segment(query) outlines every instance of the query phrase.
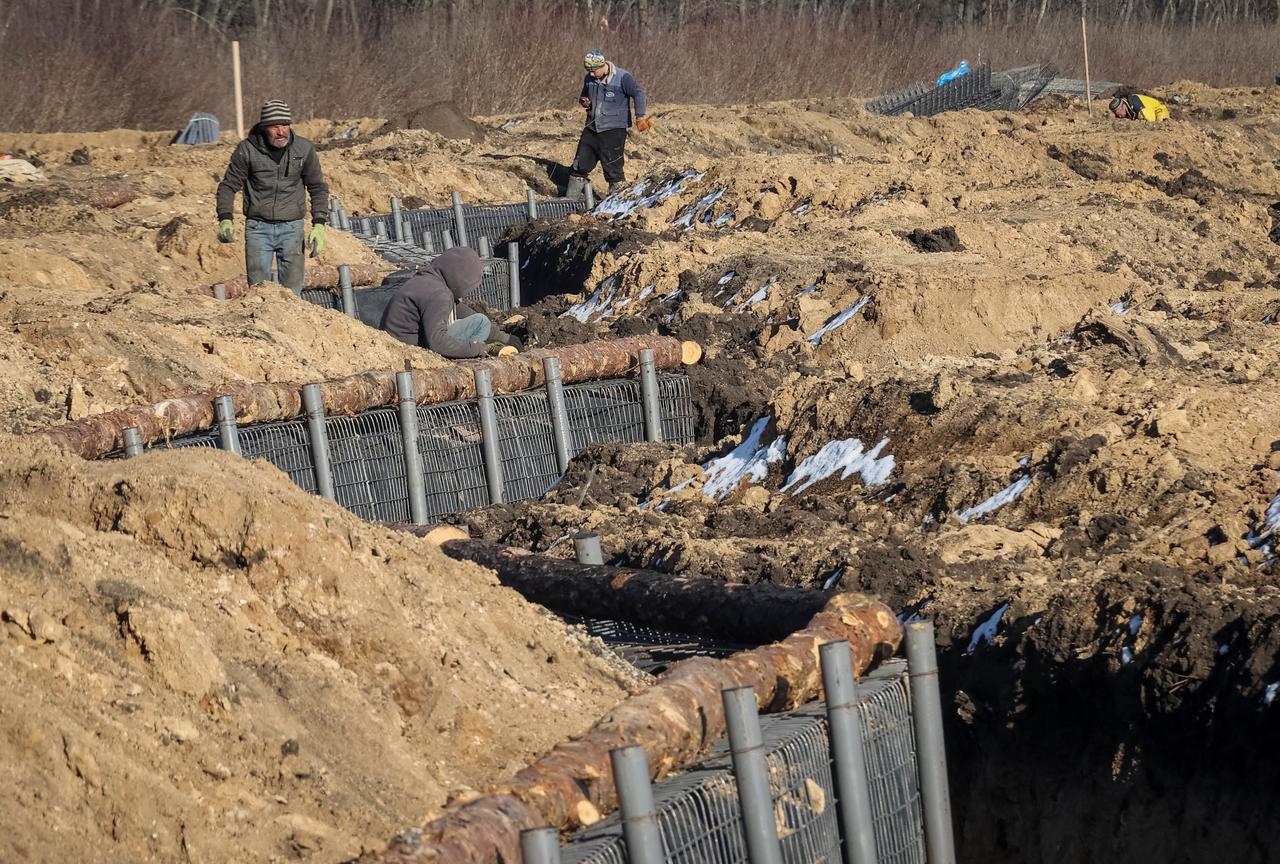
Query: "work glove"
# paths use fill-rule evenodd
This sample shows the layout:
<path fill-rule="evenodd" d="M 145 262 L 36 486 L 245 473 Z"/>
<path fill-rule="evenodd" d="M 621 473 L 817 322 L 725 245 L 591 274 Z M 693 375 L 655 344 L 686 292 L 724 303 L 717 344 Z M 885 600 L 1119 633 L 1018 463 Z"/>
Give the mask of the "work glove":
<path fill-rule="evenodd" d="M 653 121 L 647 117 L 638 117 L 635 124 L 637 130 L 641 132 L 647 132 L 653 127 Z"/>
<path fill-rule="evenodd" d="M 306 242 L 311 246 L 311 256 L 314 257 L 324 250 L 326 227 L 324 223 L 317 223 L 313 225 Z"/>
<path fill-rule="evenodd" d="M 498 342 L 490 342 L 486 344 L 486 353 L 492 357 L 503 357 L 515 355 L 518 351 L 515 347 Z"/>
<path fill-rule="evenodd" d="M 581 96 L 579 101 L 581 106 L 585 109 L 590 109 L 591 105 L 591 101 L 589 97 Z"/>
<path fill-rule="evenodd" d="M 224 243 L 232 243 L 235 239 L 235 228 L 233 219 L 225 219 L 220 220 L 217 234 L 219 242 Z"/>

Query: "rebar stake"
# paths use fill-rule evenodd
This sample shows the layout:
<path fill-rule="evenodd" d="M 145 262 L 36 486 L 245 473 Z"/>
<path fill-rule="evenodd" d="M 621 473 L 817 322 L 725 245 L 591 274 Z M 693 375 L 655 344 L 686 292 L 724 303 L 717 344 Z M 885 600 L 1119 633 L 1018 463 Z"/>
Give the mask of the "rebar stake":
<path fill-rule="evenodd" d="M 308 425 L 309 439 L 317 491 L 322 496 L 331 500 L 336 500 L 331 470 L 329 445 L 326 426 L 322 392 L 319 384 L 306 384 L 302 389 L 302 399 Z"/>
<path fill-rule="evenodd" d="M 214 402 L 215 414 L 219 436 L 219 445 L 220 449 L 239 455 L 243 455 L 239 437 L 234 405 L 232 397 L 228 395 L 217 396 Z"/>

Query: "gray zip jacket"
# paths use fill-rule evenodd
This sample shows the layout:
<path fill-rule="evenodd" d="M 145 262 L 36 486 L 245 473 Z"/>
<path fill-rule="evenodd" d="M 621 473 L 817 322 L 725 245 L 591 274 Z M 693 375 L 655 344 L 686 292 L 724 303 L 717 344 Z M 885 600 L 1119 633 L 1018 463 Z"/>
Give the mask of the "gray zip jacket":
<path fill-rule="evenodd" d="M 388 304 L 382 318 L 381 328 L 401 342 L 426 348 L 448 358 L 458 359 L 480 357 L 486 353 L 485 341 L 465 342 L 450 336 L 447 330 L 450 321 L 480 314 L 460 301 L 476 293 L 483 281 L 483 266 L 477 252 L 467 247 L 454 247 L 440 255 L 421 273 L 405 282 Z M 494 341 L 498 329 L 490 322 L 488 341 Z"/>
<path fill-rule="evenodd" d="M 647 110 L 647 101 L 645 92 L 627 70 L 611 65 L 610 73 L 599 80 L 586 73 L 580 96 L 590 98 L 591 104 L 588 113 L 587 128 L 599 132 L 628 128 L 632 125 L 631 104 L 634 100 L 635 117 L 644 117 Z"/>
<path fill-rule="evenodd" d="M 243 191 L 243 212 L 247 218 L 271 222 L 290 222 L 303 219 L 306 212 L 306 196 L 310 196 L 312 220 L 314 224 L 326 224 L 329 207 L 329 193 L 313 143 L 292 133 L 279 163 L 272 158 L 272 148 L 260 127 L 255 126 L 248 137 L 239 143 L 231 157 L 225 176 L 217 188 L 216 202 L 218 221 L 232 218 L 235 194 Z"/>

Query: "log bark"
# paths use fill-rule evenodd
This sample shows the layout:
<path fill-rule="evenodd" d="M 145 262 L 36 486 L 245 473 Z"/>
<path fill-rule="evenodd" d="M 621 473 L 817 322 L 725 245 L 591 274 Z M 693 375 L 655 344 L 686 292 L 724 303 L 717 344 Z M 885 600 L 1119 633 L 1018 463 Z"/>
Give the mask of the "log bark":
<path fill-rule="evenodd" d="M 209 429 L 214 425 L 213 399 L 229 394 L 235 402 L 238 421 L 246 423 L 295 419 L 302 415 L 300 388 L 307 382 L 254 383 L 233 381 L 221 387 L 144 406 L 122 409 L 77 420 L 42 432 L 47 437 L 84 458 L 93 460 L 123 447 L 123 429 L 136 426 L 146 444 Z M 425 405 L 475 397 L 474 370 L 479 367 L 490 369 L 495 393 L 515 393 L 545 384 L 542 359 L 557 356 L 565 384 L 623 376 L 638 368 L 640 349 L 651 348 L 659 369 L 681 368 L 682 342 L 674 338 L 646 335 L 522 353 L 515 356 L 454 363 L 431 369 L 413 370 L 417 403 Z M 376 370 L 321 382 L 326 414 L 350 415 L 396 403 L 395 370 Z"/>
<path fill-rule="evenodd" d="M 623 701 L 581 737 L 561 745 L 515 775 L 512 782 L 470 802 L 451 804 L 445 814 L 420 828 L 400 834 L 381 852 L 362 855 L 360 864 L 491 864 L 520 862 L 519 831 L 548 824 L 562 831 L 572 831 L 599 820 L 616 805 L 608 751 L 622 745 L 644 745 L 655 780 L 686 767 L 725 731 L 720 691 L 730 687 L 753 686 L 762 711 L 790 710 L 819 696 L 821 680 L 817 646 L 828 641 L 849 639 L 854 669 L 860 675 L 895 651 L 902 634 L 896 618 L 887 607 L 862 595 L 842 594 L 834 596 L 806 627 L 781 642 L 719 660 L 693 658 L 677 664 L 647 690 Z"/>
<path fill-rule="evenodd" d="M 637 569 L 579 564 L 575 561 L 531 553 L 483 540 L 450 539 L 441 546 L 447 555 L 462 560 L 468 560 L 495 571 L 503 584 L 518 591 L 528 599 L 562 613 L 620 620 L 671 631 L 701 635 L 743 643 L 760 644 L 780 639 L 802 628 L 827 602 L 829 595 L 818 591 L 777 586 L 772 584 L 730 585 L 716 580 Z M 425 536 L 428 526 L 396 526 Z"/>
<path fill-rule="evenodd" d="M 334 265 L 312 263 L 307 265 L 304 272 L 304 283 L 306 288 L 324 288 L 337 289 L 339 285 L 338 267 Z M 383 273 L 391 272 L 391 268 L 381 269 L 373 265 L 365 264 L 349 265 L 352 272 L 352 284 L 356 286 L 366 286 L 378 284 Z M 244 296 L 247 292 L 249 287 L 246 274 L 242 273 L 223 282 L 226 292 L 226 299 L 231 300 Z M 190 293 L 196 293 L 212 297 L 214 293 L 213 283 L 190 289 Z"/>

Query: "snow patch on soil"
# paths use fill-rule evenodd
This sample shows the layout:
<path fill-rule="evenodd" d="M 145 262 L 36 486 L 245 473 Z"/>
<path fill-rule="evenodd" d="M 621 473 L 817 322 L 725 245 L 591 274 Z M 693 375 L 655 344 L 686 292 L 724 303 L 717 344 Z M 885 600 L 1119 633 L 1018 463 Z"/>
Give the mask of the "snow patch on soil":
<path fill-rule="evenodd" d="M 732 451 L 724 456 L 710 460 L 703 467 L 708 477 L 703 487 L 704 494 L 717 501 L 738 488 L 744 479 L 754 484 L 761 482 L 767 476 L 768 466 L 782 460 L 786 456 L 786 439 L 780 436 L 765 447 L 761 440 L 772 417 L 765 416 L 756 421 L 746 438 Z"/>
<path fill-rule="evenodd" d="M 894 469 L 895 461 L 893 455 L 879 456 L 890 440 L 884 437 L 871 451 L 864 452 L 863 443 L 856 438 L 830 442 L 796 466 L 781 491 L 797 494 L 841 470 L 840 479 L 846 479 L 857 472 L 867 486 L 874 487 L 885 482 Z"/>

